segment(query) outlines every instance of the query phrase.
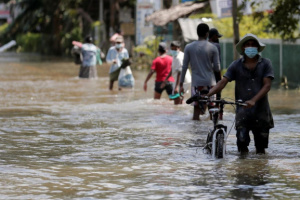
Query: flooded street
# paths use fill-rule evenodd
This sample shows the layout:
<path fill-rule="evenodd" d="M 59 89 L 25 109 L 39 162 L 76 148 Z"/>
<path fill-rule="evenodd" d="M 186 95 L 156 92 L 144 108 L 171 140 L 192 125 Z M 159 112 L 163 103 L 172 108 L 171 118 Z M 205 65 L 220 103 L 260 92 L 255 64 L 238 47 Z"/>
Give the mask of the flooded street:
<path fill-rule="evenodd" d="M 208 129 L 213 126 L 207 115 L 202 117 L 202 121 L 191 121 L 193 108 L 185 104 L 175 107 L 165 94 L 162 100 L 153 101 L 154 76 L 148 83 L 148 92 L 144 92 L 142 87 L 148 71 L 133 71 L 135 82 L 134 90 L 117 91 L 117 81 L 112 92 L 108 90 L 108 76 L 109 66 L 105 65 L 98 67 L 99 78 L 95 80 L 78 79 L 79 66 L 67 60 L 56 61 L 52 58 L 42 59 L 37 56 L 20 55 L 5 53 L 0 56 L 0 199 L 90 199 L 128 199 L 132 200 L 153 199 L 262 199 L 300 199 L 300 90 L 288 90 L 272 89 L 269 98 L 275 121 L 275 128 L 271 130 L 269 147 L 265 155 L 256 155 L 251 134 L 250 154 L 241 158 L 237 151 L 234 128 L 228 137 L 226 158 L 218 160 L 213 159 L 202 151 Z M 234 115 L 233 111 L 229 106 L 225 112 L 223 121 L 230 129 L 233 123 Z M 233 84 L 223 92 L 223 97 L 233 97 Z"/>

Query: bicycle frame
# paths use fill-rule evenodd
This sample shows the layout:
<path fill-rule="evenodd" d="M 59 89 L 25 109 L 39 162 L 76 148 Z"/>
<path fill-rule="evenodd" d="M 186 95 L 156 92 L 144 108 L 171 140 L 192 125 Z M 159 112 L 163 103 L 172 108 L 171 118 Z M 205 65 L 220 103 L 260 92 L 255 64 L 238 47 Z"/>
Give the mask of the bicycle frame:
<path fill-rule="evenodd" d="M 213 123 L 214 125 L 214 129 L 209 131 L 206 143 L 206 145 L 203 149 L 207 149 L 214 159 L 215 158 L 221 158 L 225 157 L 226 147 L 226 142 L 228 134 L 227 133 L 227 126 L 218 123 L 219 121 L 219 113 L 224 111 L 223 110 L 224 105 L 221 104 L 220 109 L 218 108 L 213 108 L 209 109 L 210 115 L 211 113 Z"/>
<path fill-rule="evenodd" d="M 213 158 L 221 158 L 225 157 L 226 147 L 226 142 L 228 134 L 227 133 L 227 126 L 218 123 L 219 121 L 219 113 L 224 111 L 223 110 L 224 105 L 220 105 L 221 108 L 213 108 L 209 109 L 209 113 L 210 112 L 212 116 L 212 120 L 214 125 L 214 127 L 213 131 L 209 131 L 209 135 L 207 141 L 207 147 L 208 147 Z M 220 139 L 217 138 L 220 137 Z"/>
<path fill-rule="evenodd" d="M 227 126 L 223 125 L 224 124 L 219 124 L 219 113 L 223 111 L 224 105 L 227 104 L 240 106 L 244 106 L 248 105 L 240 102 L 242 101 L 233 102 L 225 101 L 224 99 L 218 100 L 211 100 L 207 98 L 202 97 L 200 94 L 196 94 L 196 95 L 187 100 L 186 103 L 190 103 L 196 100 L 199 104 L 204 103 L 217 103 L 219 104 L 219 108 L 213 108 L 209 109 L 210 115 L 211 113 L 213 123 L 214 125 L 214 129 L 209 131 L 207 138 L 206 144 L 204 148 L 208 150 L 211 155 L 215 158 L 223 158 L 225 157 L 226 149 L 226 143 L 229 132 L 228 134 L 227 130 Z"/>

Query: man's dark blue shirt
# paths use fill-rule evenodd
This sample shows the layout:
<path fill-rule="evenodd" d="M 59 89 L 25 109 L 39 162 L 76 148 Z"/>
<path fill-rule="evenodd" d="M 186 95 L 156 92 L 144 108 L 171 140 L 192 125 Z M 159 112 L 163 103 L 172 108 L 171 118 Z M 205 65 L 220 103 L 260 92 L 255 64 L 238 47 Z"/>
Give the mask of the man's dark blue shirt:
<path fill-rule="evenodd" d="M 244 58 L 241 58 L 233 62 L 229 67 L 227 71 L 224 76 L 230 81 L 235 80 L 235 96 L 236 100 L 242 100 L 243 102 L 251 99 L 262 89 L 263 85 L 263 79 L 266 78 L 274 79 L 274 75 L 271 62 L 270 60 L 265 58 L 259 57 L 258 62 L 254 70 L 250 70 L 244 66 Z M 250 129 L 259 128 L 269 129 L 274 127 L 273 119 L 268 100 L 268 95 L 264 95 L 252 108 L 237 107 L 236 114 L 236 127 L 245 127 Z"/>

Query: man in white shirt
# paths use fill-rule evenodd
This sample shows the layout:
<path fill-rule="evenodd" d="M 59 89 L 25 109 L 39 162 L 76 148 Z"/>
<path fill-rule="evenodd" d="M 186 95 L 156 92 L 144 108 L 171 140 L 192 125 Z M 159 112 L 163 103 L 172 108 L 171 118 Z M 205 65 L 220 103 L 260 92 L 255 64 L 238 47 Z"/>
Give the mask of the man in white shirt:
<path fill-rule="evenodd" d="M 174 99 L 174 104 L 182 104 L 184 94 L 180 94 L 179 91 L 179 86 L 182 68 L 184 55 L 180 48 L 181 45 L 179 41 L 173 41 L 171 44 L 171 54 L 173 58 L 172 65 L 172 71 L 171 71 L 166 79 L 167 80 L 171 75 L 174 77 L 175 81 L 174 89 L 173 90 L 173 94 L 168 96 L 170 99 Z M 190 91 L 191 83 L 191 75 L 189 71 L 187 69 L 183 85 L 184 89 L 184 93 L 188 93 Z"/>

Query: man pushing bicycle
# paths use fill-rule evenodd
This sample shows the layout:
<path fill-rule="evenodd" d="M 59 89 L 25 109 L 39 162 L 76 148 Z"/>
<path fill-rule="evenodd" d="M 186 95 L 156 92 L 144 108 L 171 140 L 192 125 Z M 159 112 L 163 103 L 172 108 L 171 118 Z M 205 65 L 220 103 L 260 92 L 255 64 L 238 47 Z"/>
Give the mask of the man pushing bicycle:
<path fill-rule="evenodd" d="M 238 151 L 244 154 L 249 152 L 248 148 L 250 141 L 249 131 L 251 130 L 254 136 L 254 141 L 257 154 L 265 154 L 265 148 L 268 148 L 269 130 L 274 127 L 273 119 L 268 100 L 268 95 L 267 95 L 271 88 L 271 82 L 274 78 L 274 75 L 270 59 L 262 58 L 258 53 L 263 51 L 266 45 L 260 42 L 256 35 L 249 33 L 244 36 L 236 45 L 236 49 L 243 57 L 231 63 L 227 71 L 221 80 L 217 84 L 216 86 L 212 88 L 206 96 L 210 97 L 214 94 L 221 92 L 228 82 L 235 80 L 235 100 L 241 100 L 247 104 L 245 107 L 241 106 L 237 107 L 236 112 L 236 128 L 237 132 L 236 134 Z"/>

